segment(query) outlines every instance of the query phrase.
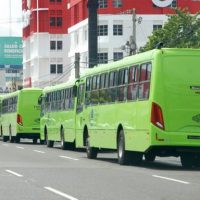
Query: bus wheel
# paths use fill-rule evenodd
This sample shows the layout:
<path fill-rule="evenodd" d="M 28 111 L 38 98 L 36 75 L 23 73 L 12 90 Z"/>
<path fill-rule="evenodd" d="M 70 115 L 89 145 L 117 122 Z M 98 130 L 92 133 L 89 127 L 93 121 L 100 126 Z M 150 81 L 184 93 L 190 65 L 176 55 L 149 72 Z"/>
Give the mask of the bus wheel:
<path fill-rule="evenodd" d="M 155 160 L 156 156 L 155 155 L 151 153 L 148 153 L 144 155 L 145 159 L 145 161 L 150 162 L 156 161 Z"/>
<path fill-rule="evenodd" d="M 40 143 L 41 145 L 45 144 L 45 140 L 41 140 L 40 138 Z"/>
<path fill-rule="evenodd" d="M 14 143 L 14 136 L 13 138 L 12 133 L 11 129 L 12 130 L 10 125 L 9 130 L 9 139 L 10 143 Z"/>
<path fill-rule="evenodd" d="M 20 138 L 21 137 L 17 136 L 15 138 L 15 143 L 20 143 Z"/>
<path fill-rule="evenodd" d="M 49 140 L 48 137 L 48 133 L 46 133 L 46 141 L 47 147 L 52 148 L 54 144 L 54 141 Z"/>
<path fill-rule="evenodd" d="M 62 127 L 61 132 L 61 148 L 62 150 L 66 150 L 67 148 L 67 142 L 66 144 L 64 134 L 64 130 Z"/>
<path fill-rule="evenodd" d="M 33 144 L 37 144 L 37 138 L 33 138 Z"/>
<path fill-rule="evenodd" d="M 7 136 L 3 136 L 3 142 L 7 142 L 9 139 L 9 137 Z"/>
<path fill-rule="evenodd" d="M 195 160 L 193 154 L 189 153 L 185 153 L 180 156 L 182 167 L 188 169 L 190 169 L 194 166 L 195 162 L 194 164 Z"/>
<path fill-rule="evenodd" d="M 96 158 L 98 153 L 98 149 L 90 146 L 90 142 L 89 135 L 87 135 L 86 142 L 86 148 L 87 158 L 91 159 L 95 159 Z"/>
<path fill-rule="evenodd" d="M 129 152 L 125 150 L 125 140 L 124 133 L 123 129 L 121 129 L 118 137 L 117 146 L 118 164 L 119 163 L 120 165 L 124 165 L 128 163 L 129 155 L 128 156 Z"/>

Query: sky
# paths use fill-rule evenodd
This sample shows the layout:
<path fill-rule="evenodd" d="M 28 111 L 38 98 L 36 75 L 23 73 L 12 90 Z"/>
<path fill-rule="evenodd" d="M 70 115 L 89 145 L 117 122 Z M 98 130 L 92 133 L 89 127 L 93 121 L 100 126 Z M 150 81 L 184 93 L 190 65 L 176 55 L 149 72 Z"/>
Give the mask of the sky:
<path fill-rule="evenodd" d="M 22 4 L 22 0 L 0 0 L 0 36 L 22 36 Z M 10 12 L 10 2 L 11 4 L 11 24 L 9 24 Z"/>

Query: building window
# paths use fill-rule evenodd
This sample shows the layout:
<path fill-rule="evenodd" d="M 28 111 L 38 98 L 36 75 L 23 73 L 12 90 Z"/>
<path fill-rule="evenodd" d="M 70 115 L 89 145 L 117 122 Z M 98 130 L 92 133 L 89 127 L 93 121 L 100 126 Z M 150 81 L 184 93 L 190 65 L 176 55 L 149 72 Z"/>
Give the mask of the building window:
<path fill-rule="evenodd" d="M 55 2 L 55 0 L 50 0 L 50 2 Z"/>
<path fill-rule="evenodd" d="M 57 17 L 57 26 L 62 26 L 62 17 Z"/>
<path fill-rule="evenodd" d="M 173 0 L 172 5 L 171 3 L 171 7 L 173 7 L 173 8 L 177 7 L 177 0 Z"/>
<path fill-rule="evenodd" d="M 58 3 L 61 3 L 63 1 L 61 0 L 57 0 Z"/>
<path fill-rule="evenodd" d="M 50 73 L 52 74 L 56 74 L 56 64 L 51 64 L 50 67 Z"/>
<path fill-rule="evenodd" d="M 55 26 L 56 24 L 56 18 L 54 17 L 50 17 L 50 26 Z"/>
<path fill-rule="evenodd" d="M 98 28 L 98 36 L 103 36 L 108 35 L 108 25 L 99 25 Z"/>
<path fill-rule="evenodd" d="M 113 25 L 113 35 L 123 35 L 123 26 L 121 25 Z"/>
<path fill-rule="evenodd" d="M 158 25 L 154 24 L 153 27 L 153 31 L 160 29 L 162 29 L 162 25 L 156 24 Z"/>
<path fill-rule="evenodd" d="M 56 41 L 50 41 L 50 50 L 56 50 Z"/>
<path fill-rule="evenodd" d="M 115 61 L 119 60 L 123 58 L 123 52 L 114 52 L 113 55 L 113 60 Z"/>
<path fill-rule="evenodd" d="M 54 64 L 50 64 L 50 73 L 53 74 L 57 74 L 55 73 L 60 74 L 64 73 L 63 72 L 63 64 L 56 64 L 58 65 Z"/>
<path fill-rule="evenodd" d="M 107 0 L 100 0 L 98 1 L 99 7 L 100 8 L 107 8 L 108 7 L 108 3 Z"/>
<path fill-rule="evenodd" d="M 62 41 L 57 41 L 57 50 L 62 50 L 62 45 L 63 47 L 62 42 Z"/>
<path fill-rule="evenodd" d="M 122 7 L 122 0 L 113 0 L 113 7 L 116 8 Z"/>
<path fill-rule="evenodd" d="M 57 67 L 57 74 L 62 74 L 63 72 L 63 65 L 62 64 L 58 64 Z"/>
<path fill-rule="evenodd" d="M 98 64 L 108 63 L 108 53 L 98 53 Z"/>

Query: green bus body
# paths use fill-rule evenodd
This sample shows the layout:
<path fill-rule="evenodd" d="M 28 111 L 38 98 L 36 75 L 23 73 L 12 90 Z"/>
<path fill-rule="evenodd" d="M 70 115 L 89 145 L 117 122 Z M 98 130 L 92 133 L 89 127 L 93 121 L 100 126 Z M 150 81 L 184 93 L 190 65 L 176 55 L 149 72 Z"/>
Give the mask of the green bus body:
<path fill-rule="evenodd" d="M 98 148 L 118 149 L 118 160 L 120 164 L 124 164 L 132 159 L 136 163 L 141 161 L 143 154 L 149 160 L 155 159 L 155 156 L 181 156 L 182 165 L 187 166 L 188 162 L 192 163 L 196 157 L 200 157 L 200 80 L 199 76 L 200 72 L 200 50 L 188 49 L 159 49 L 128 57 L 122 60 L 90 69 L 80 78 L 79 87 L 79 92 L 77 108 L 79 107 L 76 118 L 76 134 L 80 142 L 87 146 L 87 153 L 89 158 L 96 158 Z M 191 154 L 189 152 L 197 152 Z"/>
<path fill-rule="evenodd" d="M 27 138 L 32 139 L 35 144 L 40 137 L 40 116 L 41 108 L 38 104 L 38 99 L 41 94 L 42 94 L 42 89 L 31 88 L 29 89 L 22 89 L 22 90 L 7 94 L 3 95 L 1 101 L 2 106 L 1 107 L 1 133 L 3 137 L 3 141 L 11 140 L 9 141 L 11 142 L 15 142 L 13 141 L 19 142 L 21 137 L 22 138 Z"/>
<path fill-rule="evenodd" d="M 182 165 L 186 167 L 190 167 L 196 164 L 197 160 L 200 160 L 200 80 L 199 76 L 200 72 L 200 50 L 190 49 L 158 49 L 128 57 L 118 61 L 89 69 L 79 79 L 59 85 L 43 89 L 42 105 L 41 132 L 41 138 L 47 140 L 47 146 L 52 147 L 54 141 L 61 141 L 61 146 L 64 150 L 68 143 L 75 143 L 76 147 L 81 147 L 86 146 L 87 158 L 96 158 L 99 149 L 116 149 L 118 153 L 118 163 L 125 164 L 131 161 L 136 164 L 140 163 L 144 154 L 147 161 L 153 161 L 156 156 L 180 156 Z M 70 92 L 77 90 L 77 95 L 73 92 L 72 96 L 66 96 Z M 69 100 L 74 103 L 70 106 Z"/>
<path fill-rule="evenodd" d="M 48 87 L 43 90 L 42 101 L 42 105 L 41 128 L 41 138 L 47 141 L 47 147 L 53 147 L 54 141 L 61 142 L 62 149 L 65 149 L 71 147 L 75 144 L 75 128 L 76 106 L 76 96 L 74 93 L 76 90 L 75 84 L 76 80 L 70 82 L 62 84 L 56 86 Z"/>

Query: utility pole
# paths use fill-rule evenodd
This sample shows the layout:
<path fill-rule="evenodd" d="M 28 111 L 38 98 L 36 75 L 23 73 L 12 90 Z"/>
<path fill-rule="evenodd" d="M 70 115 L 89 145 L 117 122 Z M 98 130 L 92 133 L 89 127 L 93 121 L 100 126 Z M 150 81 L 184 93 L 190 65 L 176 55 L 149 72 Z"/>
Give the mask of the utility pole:
<path fill-rule="evenodd" d="M 97 63 L 97 53 L 98 49 L 97 44 L 97 14 L 98 4 L 98 0 L 88 0 L 88 5 L 87 3 L 88 9 L 88 46 L 89 64 L 89 68 L 90 68 L 94 67 Z"/>
<path fill-rule="evenodd" d="M 135 55 L 136 53 L 137 46 L 136 45 L 136 20 L 137 22 L 136 15 L 136 11 L 134 7 L 132 10 L 132 16 L 133 30 L 132 36 L 130 38 L 130 55 Z"/>
<path fill-rule="evenodd" d="M 75 53 L 75 77 L 77 80 L 80 76 L 80 53 Z"/>

